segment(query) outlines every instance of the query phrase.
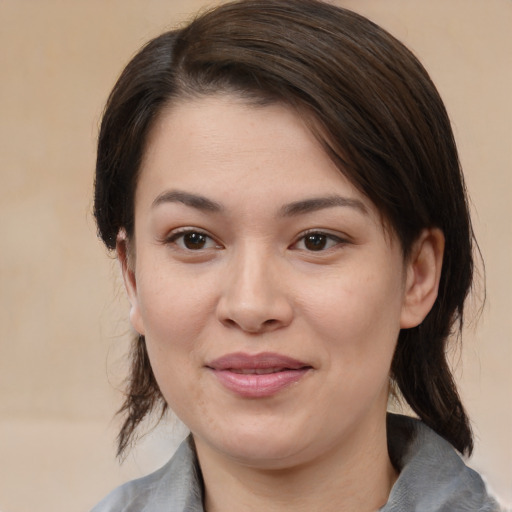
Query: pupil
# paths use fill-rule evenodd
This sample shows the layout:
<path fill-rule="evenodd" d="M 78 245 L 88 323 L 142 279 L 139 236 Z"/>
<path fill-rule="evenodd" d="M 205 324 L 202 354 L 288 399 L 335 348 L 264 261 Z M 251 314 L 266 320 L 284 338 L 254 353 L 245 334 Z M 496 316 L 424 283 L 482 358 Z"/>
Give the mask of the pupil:
<path fill-rule="evenodd" d="M 305 240 L 305 245 L 309 250 L 316 251 L 322 250 L 325 247 L 327 239 L 325 235 L 316 234 L 312 234 L 307 236 Z"/>
<path fill-rule="evenodd" d="M 189 233 L 184 236 L 184 242 L 185 246 L 189 249 L 199 249 L 203 248 L 206 242 L 206 237 L 199 233 Z"/>

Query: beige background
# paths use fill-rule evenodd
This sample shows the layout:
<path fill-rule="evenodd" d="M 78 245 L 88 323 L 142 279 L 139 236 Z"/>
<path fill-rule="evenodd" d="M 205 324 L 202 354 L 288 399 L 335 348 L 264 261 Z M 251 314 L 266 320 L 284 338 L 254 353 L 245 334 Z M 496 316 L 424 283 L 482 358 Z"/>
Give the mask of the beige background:
<path fill-rule="evenodd" d="M 0 325 L 2 330 L 0 360 L 0 511 L 5 512 L 55 512 L 86 511 L 117 483 L 151 470 L 169 457 L 176 433 L 170 426 L 157 430 L 120 468 L 114 459 L 115 422 L 111 415 L 119 403 L 118 387 L 124 372 L 123 356 L 128 340 L 127 310 L 115 263 L 98 243 L 90 211 L 97 128 L 105 98 L 121 68 L 142 43 L 206 4 L 205 0 L 0 0 Z M 369 16 L 403 40 L 420 56 L 442 93 L 451 114 L 474 207 L 474 221 L 487 269 L 487 304 L 480 321 L 467 331 L 463 356 L 454 355 L 462 393 L 473 420 L 478 447 L 471 464 L 485 475 L 491 487 L 506 500 L 512 503 L 512 177 L 512 1 L 506 0 L 342 0 L 338 2 Z"/>

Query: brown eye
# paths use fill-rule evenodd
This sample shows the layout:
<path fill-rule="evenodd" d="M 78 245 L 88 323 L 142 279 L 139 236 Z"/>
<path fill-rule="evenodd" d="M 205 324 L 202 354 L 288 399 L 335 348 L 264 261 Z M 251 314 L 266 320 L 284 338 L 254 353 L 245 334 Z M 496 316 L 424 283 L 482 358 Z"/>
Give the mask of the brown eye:
<path fill-rule="evenodd" d="M 304 237 L 304 245 L 307 250 L 314 251 L 320 251 L 326 248 L 328 238 L 325 234 L 316 233 L 314 234 L 309 234 Z"/>
<path fill-rule="evenodd" d="M 183 235 L 183 244 L 187 249 L 192 250 L 199 250 L 204 248 L 207 242 L 208 237 L 201 233 L 191 232 Z"/>
<path fill-rule="evenodd" d="M 292 249 L 310 252 L 317 252 L 326 251 L 339 245 L 342 246 L 349 242 L 345 239 L 333 234 L 320 231 L 312 231 L 305 234 L 296 241 L 291 247 Z"/>
<path fill-rule="evenodd" d="M 197 251 L 217 248 L 221 248 L 215 241 L 214 239 L 205 233 L 195 230 L 188 230 L 186 231 L 179 231 L 171 235 L 165 242 L 182 250 L 189 251 Z"/>

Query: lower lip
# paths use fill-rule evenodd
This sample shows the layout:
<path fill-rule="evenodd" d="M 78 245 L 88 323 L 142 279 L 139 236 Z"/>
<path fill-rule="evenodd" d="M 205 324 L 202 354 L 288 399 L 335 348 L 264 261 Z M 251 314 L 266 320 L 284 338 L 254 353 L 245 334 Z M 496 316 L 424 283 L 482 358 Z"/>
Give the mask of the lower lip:
<path fill-rule="evenodd" d="M 269 397 L 297 382 L 309 371 L 308 367 L 295 370 L 286 370 L 268 374 L 243 374 L 237 373 L 227 370 L 212 370 L 219 381 L 224 387 L 244 398 L 260 398 Z"/>

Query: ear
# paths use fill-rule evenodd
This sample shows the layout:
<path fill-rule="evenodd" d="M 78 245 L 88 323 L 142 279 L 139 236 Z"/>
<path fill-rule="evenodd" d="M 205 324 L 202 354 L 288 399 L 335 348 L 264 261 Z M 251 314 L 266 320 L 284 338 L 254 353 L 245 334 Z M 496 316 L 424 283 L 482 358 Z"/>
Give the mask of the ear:
<path fill-rule="evenodd" d="M 116 241 L 116 252 L 120 265 L 125 287 L 131 307 L 130 308 L 130 321 L 133 328 L 140 334 L 145 335 L 143 322 L 140 309 L 139 302 L 134 264 L 134 259 L 125 230 L 121 230 L 118 234 Z"/>
<path fill-rule="evenodd" d="M 411 252 L 405 266 L 406 271 L 404 297 L 402 308 L 400 326 L 402 328 L 410 328 L 419 326 L 431 309 L 437 297 L 443 259 L 445 240 L 442 231 L 436 227 L 423 230 L 413 245 Z"/>

